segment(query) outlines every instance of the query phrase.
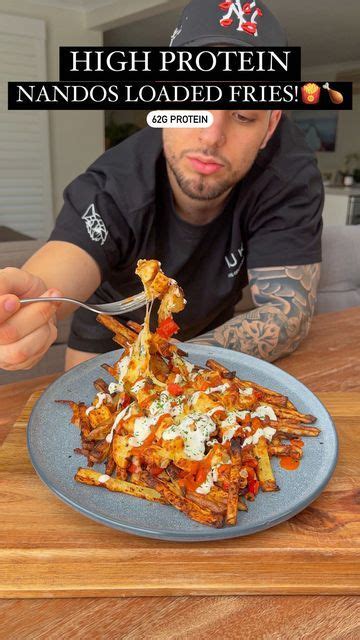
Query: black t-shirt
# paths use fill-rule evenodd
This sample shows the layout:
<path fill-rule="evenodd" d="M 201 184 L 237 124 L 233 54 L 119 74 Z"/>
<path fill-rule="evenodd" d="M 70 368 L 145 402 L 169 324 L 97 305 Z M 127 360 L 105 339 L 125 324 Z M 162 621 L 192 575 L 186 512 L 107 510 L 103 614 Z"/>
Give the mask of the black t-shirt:
<path fill-rule="evenodd" d="M 102 284 L 89 300 L 97 303 L 108 302 L 140 292 L 140 281 L 134 272 L 139 258 L 160 259 L 164 273 L 176 279 L 185 292 L 188 303 L 180 318 L 181 331 L 177 337 L 186 340 L 218 326 L 230 318 L 247 282 L 247 268 L 309 264 L 321 261 L 321 241 L 323 194 L 322 180 L 313 154 L 306 144 L 301 131 L 284 115 L 275 133 L 265 149 L 261 151 L 251 169 L 232 191 L 221 214 L 212 222 L 203 226 L 193 225 L 181 219 L 176 213 L 167 174 L 160 129 L 146 128 L 105 153 L 64 190 L 64 205 L 49 239 L 71 242 L 82 248 L 94 258 L 102 271 Z M 96 322 L 93 314 L 80 308 L 74 315 L 69 346 L 84 351 L 101 353 L 115 348 L 110 333 Z M 144 310 L 140 309 L 128 316 L 139 322 L 143 321 Z"/>

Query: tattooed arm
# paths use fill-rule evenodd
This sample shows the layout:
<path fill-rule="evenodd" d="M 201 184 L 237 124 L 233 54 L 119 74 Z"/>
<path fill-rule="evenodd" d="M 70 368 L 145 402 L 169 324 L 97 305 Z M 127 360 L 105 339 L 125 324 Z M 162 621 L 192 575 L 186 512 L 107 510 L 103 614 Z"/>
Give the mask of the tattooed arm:
<path fill-rule="evenodd" d="M 243 352 L 269 361 L 273 361 L 294 351 L 306 336 L 309 330 L 315 306 L 317 287 L 320 275 L 320 264 L 252 269 L 247 272 L 255 309 L 244 314 L 239 315 L 213 330 L 194 339 L 193 342 L 224 347 Z"/>

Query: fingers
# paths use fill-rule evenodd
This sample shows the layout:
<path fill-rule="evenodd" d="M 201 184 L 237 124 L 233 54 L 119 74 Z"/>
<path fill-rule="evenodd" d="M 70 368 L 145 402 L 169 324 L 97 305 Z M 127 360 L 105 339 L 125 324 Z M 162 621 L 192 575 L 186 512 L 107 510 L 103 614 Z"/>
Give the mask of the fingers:
<path fill-rule="evenodd" d="M 55 324 L 50 321 L 48 323 L 38 328 L 29 335 L 14 343 L 2 347 L 0 353 L 0 367 L 7 370 L 16 370 L 29 368 L 39 361 L 46 352 L 57 337 L 57 330 Z"/>
<path fill-rule="evenodd" d="M 9 345 L 18 341 L 31 334 L 43 325 L 46 325 L 53 316 L 60 303 L 55 302 L 51 303 L 49 302 L 29 304 L 22 306 L 16 296 L 7 295 L 5 296 L 0 296 L 0 345 Z M 42 297 L 61 296 L 61 292 L 51 289 L 43 294 Z"/>
<path fill-rule="evenodd" d="M 20 303 L 18 297 L 12 294 L 0 296 L 0 325 L 5 322 L 9 318 L 20 309 Z"/>
<path fill-rule="evenodd" d="M 0 296 L 7 294 L 12 293 L 19 297 L 34 297 L 40 295 L 44 289 L 42 281 L 37 277 L 27 272 L 17 268 L 9 267 L 4 269 L 0 270 Z"/>

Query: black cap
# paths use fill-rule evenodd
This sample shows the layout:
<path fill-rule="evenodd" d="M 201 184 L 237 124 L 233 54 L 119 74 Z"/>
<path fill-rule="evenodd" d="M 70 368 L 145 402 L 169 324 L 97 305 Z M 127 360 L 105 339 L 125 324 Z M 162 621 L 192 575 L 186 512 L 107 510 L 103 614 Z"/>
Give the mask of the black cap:
<path fill-rule="evenodd" d="M 184 9 L 178 24 L 171 38 L 170 46 L 177 47 L 212 45 L 223 44 L 227 45 L 267 47 L 274 46 L 287 46 L 287 35 L 275 17 L 261 0 L 252 0 L 244 2 L 240 0 L 227 1 L 215 0 L 192 0 Z"/>

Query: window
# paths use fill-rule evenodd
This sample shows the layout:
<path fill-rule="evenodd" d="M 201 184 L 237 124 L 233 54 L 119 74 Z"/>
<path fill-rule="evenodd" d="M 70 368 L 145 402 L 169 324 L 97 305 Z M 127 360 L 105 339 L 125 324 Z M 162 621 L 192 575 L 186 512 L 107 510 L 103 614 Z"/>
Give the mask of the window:
<path fill-rule="evenodd" d="M 11 234 L 6 238 L 6 229 L 38 239 L 46 239 L 53 225 L 49 145 L 48 111 L 7 111 L 7 81 L 46 81 L 45 48 L 45 21 L 9 15 L 0 13 L 0 228 L 0 241 L 12 238 Z"/>

